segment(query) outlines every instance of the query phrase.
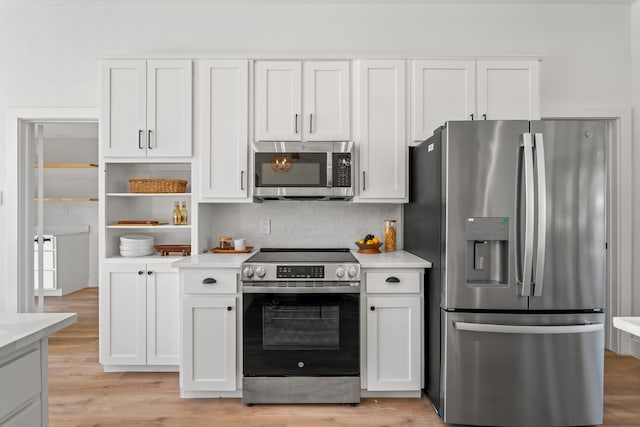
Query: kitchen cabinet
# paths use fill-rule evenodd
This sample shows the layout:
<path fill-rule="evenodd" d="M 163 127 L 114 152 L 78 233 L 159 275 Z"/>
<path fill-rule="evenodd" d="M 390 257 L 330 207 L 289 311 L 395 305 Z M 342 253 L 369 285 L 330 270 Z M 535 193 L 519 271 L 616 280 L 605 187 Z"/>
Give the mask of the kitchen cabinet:
<path fill-rule="evenodd" d="M 192 64 L 190 60 L 145 60 L 124 59 L 120 60 L 104 60 L 101 65 L 101 89 L 100 135 L 103 157 L 190 157 L 192 152 Z"/>
<path fill-rule="evenodd" d="M 105 366 L 128 365 L 134 370 L 135 366 L 176 366 L 180 363 L 179 356 L 180 326 L 179 301 L 180 297 L 178 271 L 165 263 L 108 263 L 103 265 L 103 278 L 100 288 L 100 361 Z"/>
<path fill-rule="evenodd" d="M 237 353 L 236 349 L 239 318 L 239 297 L 236 293 L 238 288 L 238 269 L 190 269 L 180 272 L 182 288 L 182 362 L 180 368 L 180 380 L 181 396 L 193 392 L 209 392 L 206 397 L 213 397 L 216 392 L 236 391 L 238 373 L 236 367 L 242 365 L 236 361 Z"/>
<path fill-rule="evenodd" d="M 350 139 L 350 65 L 348 61 L 255 61 L 255 138 L 259 141 L 346 141 Z"/>
<path fill-rule="evenodd" d="M 467 120 L 476 118 L 476 60 L 413 60 L 412 65 L 412 88 L 411 92 L 412 112 L 412 141 L 422 141 L 432 136 L 434 130 L 449 120 Z"/>
<path fill-rule="evenodd" d="M 407 201 L 407 170 L 408 154 L 406 136 L 406 105 L 405 60 L 363 60 L 357 62 L 357 98 L 356 111 L 358 127 L 356 141 L 359 148 L 359 194 L 355 201 L 360 202 L 387 202 L 402 203 Z"/>
<path fill-rule="evenodd" d="M 248 196 L 248 118 L 249 60 L 207 60 L 200 62 L 198 67 L 201 99 L 200 107 L 201 121 L 201 169 L 200 181 L 201 185 L 200 196 L 208 201 L 251 201 Z"/>
<path fill-rule="evenodd" d="M 502 120 L 511 119 L 536 120 L 540 118 L 539 105 L 539 62 L 534 60 L 518 61 L 514 60 L 492 61 L 477 61 L 477 105 L 478 118 L 484 118 L 488 120 Z"/>
<path fill-rule="evenodd" d="M 422 141 L 432 136 L 435 129 L 450 120 L 500 120 L 515 119 L 532 120 L 539 119 L 539 62 L 535 60 L 520 60 L 515 59 L 498 61 L 482 60 L 412 60 L 412 115 L 412 141 Z"/>
<path fill-rule="evenodd" d="M 413 270 L 368 270 L 365 274 L 366 298 L 366 390 L 371 391 L 419 391 L 421 387 L 421 367 L 422 363 L 421 348 L 421 290 L 422 274 Z"/>

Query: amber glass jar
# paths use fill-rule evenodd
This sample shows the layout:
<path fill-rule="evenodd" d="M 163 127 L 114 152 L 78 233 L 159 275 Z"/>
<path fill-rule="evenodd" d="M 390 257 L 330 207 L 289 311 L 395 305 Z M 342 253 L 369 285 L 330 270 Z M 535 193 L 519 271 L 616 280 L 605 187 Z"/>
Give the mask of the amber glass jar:
<path fill-rule="evenodd" d="M 397 220 L 387 219 L 384 222 L 384 248 L 386 252 L 392 252 L 396 250 L 396 238 Z"/>

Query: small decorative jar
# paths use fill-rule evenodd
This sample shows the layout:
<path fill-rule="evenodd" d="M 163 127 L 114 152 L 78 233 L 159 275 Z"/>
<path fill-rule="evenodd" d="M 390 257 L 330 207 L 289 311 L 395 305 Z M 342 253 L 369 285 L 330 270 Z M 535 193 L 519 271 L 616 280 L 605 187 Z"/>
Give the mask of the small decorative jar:
<path fill-rule="evenodd" d="M 232 237 L 228 236 L 220 236 L 219 239 L 219 248 L 225 250 L 232 250 L 233 248 L 233 244 Z"/>
<path fill-rule="evenodd" d="M 384 248 L 386 252 L 392 252 L 396 250 L 396 236 L 397 220 L 387 219 L 384 222 Z"/>

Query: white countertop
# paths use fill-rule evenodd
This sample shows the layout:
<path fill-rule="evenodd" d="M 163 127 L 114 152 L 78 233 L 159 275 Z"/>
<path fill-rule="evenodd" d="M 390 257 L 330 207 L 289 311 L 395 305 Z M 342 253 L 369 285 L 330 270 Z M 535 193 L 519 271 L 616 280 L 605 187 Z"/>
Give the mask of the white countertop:
<path fill-rule="evenodd" d="M 640 337 L 640 317 L 613 317 L 613 326 L 621 330 L 629 333 L 636 336 Z"/>
<path fill-rule="evenodd" d="M 353 254 L 359 262 L 362 268 L 432 268 L 432 263 L 406 251 L 402 250 L 391 252 L 382 252 L 379 254 L 366 254 L 358 253 L 357 250 L 352 250 Z"/>
<path fill-rule="evenodd" d="M 47 337 L 56 332 L 76 322 L 77 320 L 77 314 L 73 313 L 17 313 L 15 314 L 0 314 L 0 357 L 20 349 L 32 343 Z"/>
<path fill-rule="evenodd" d="M 180 260 L 174 261 L 171 265 L 172 267 L 183 268 L 240 268 L 242 263 L 248 258 L 257 252 L 257 249 L 253 249 L 251 253 L 220 253 L 192 254 L 191 256 L 182 258 Z"/>

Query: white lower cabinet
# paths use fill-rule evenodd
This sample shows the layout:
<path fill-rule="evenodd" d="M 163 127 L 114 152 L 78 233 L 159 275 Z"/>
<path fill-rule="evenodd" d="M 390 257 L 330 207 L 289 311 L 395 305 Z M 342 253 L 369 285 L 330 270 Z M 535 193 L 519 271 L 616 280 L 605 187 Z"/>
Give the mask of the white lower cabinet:
<path fill-rule="evenodd" d="M 405 272 L 401 271 L 378 271 L 366 273 L 366 357 L 366 390 L 371 391 L 386 391 L 390 392 L 405 391 L 420 392 L 422 376 L 422 346 L 421 283 L 424 276 L 418 272 Z"/>
<path fill-rule="evenodd" d="M 100 289 L 100 361 L 103 365 L 162 366 L 166 365 L 177 366 L 179 362 L 179 296 L 179 282 L 177 269 L 171 268 L 167 263 L 149 264 L 107 264 L 103 265 L 103 279 Z"/>
<path fill-rule="evenodd" d="M 239 296 L 236 295 L 238 279 L 238 270 L 188 270 L 180 273 L 183 291 L 182 304 L 182 361 L 180 369 L 180 385 L 182 397 L 190 397 L 188 392 L 235 392 L 237 387 L 237 344 Z M 206 395 L 212 397 L 211 393 Z"/>

